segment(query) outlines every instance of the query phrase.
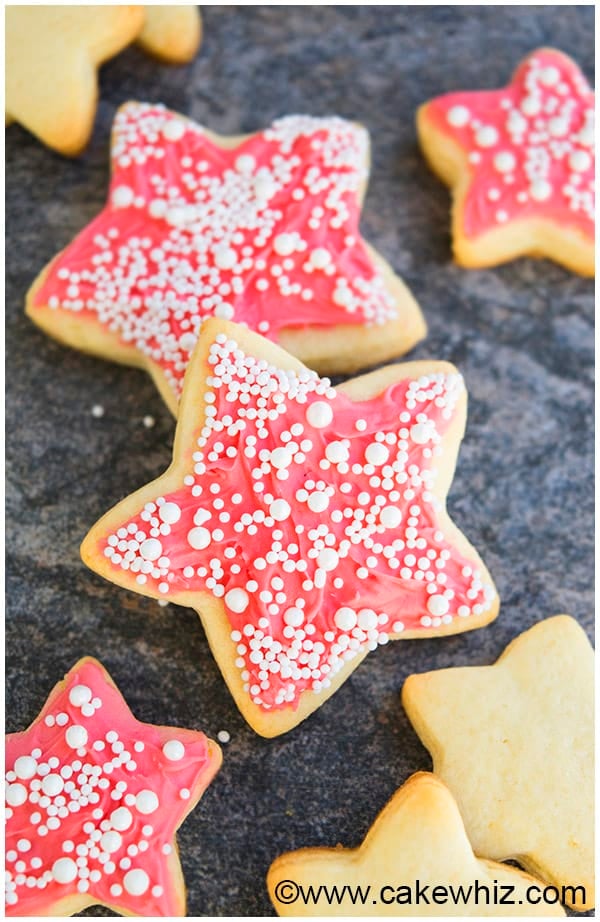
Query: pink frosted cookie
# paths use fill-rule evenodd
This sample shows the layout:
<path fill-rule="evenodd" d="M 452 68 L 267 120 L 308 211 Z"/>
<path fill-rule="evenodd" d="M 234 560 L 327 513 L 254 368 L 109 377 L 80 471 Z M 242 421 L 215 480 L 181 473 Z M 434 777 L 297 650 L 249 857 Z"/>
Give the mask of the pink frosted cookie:
<path fill-rule="evenodd" d="M 418 362 L 389 366 L 334 388 L 275 345 L 242 327 L 214 319 L 205 323 L 187 374 L 175 440 L 173 464 L 164 475 L 119 503 L 93 527 L 82 545 L 83 562 L 103 576 L 131 590 L 195 608 L 202 620 L 213 652 L 242 713 L 257 732 L 270 737 L 294 727 L 333 693 L 367 654 L 390 639 L 437 636 L 480 627 L 495 618 L 499 601 L 489 575 L 478 555 L 446 514 L 445 501 L 465 423 L 466 393 L 461 376 L 446 362 Z"/>
<path fill-rule="evenodd" d="M 327 373 L 344 373 L 403 354 L 425 335 L 425 324 L 418 306 L 394 271 L 361 238 L 358 224 L 368 176 L 368 134 L 360 125 L 337 118 L 285 117 L 253 136 L 223 138 L 159 105 L 128 103 L 116 115 L 113 132 L 112 175 L 108 203 L 98 217 L 43 270 L 28 294 L 26 310 L 35 323 L 62 342 L 101 356 L 148 369 L 170 408 L 176 413 L 185 371 L 203 320 L 212 316 L 243 323 L 283 346 L 311 366 Z"/>
<path fill-rule="evenodd" d="M 137 722 L 105 669 L 93 658 L 83 658 L 53 690 L 41 712 L 27 730 L 6 737 L 6 916 L 72 915 L 93 904 L 102 904 L 126 916 L 185 916 L 185 889 L 175 841 L 176 830 L 198 801 L 222 763 L 220 748 L 200 732 Z"/>
<path fill-rule="evenodd" d="M 583 275 L 594 275 L 594 169 L 594 94 L 576 63 L 559 51 L 543 47 L 530 54 L 519 66 L 510 84 L 502 90 L 451 93 L 431 100 L 418 110 L 417 123 L 420 142 L 431 167 L 453 191 L 452 227 L 454 255 L 458 263 L 466 267 L 490 267 L 522 255 L 546 256 Z"/>

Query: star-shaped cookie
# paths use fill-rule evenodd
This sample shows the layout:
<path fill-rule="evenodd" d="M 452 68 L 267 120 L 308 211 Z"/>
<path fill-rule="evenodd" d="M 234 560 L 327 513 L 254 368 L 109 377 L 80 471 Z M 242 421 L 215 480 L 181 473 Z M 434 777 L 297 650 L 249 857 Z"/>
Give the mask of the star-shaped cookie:
<path fill-rule="evenodd" d="M 146 5 L 145 10 L 144 26 L 136 41 L 144 50 L 168 63 L 188 63 L 195 55 L 201 42 L 202 28 L 200 13 L 197 6 L 189 5 Z"/>
<path fill-rule="evenodd" d="M 502 90 L 470 92 L 454 92 L 431 100 L 419 109 L 417 120 L 420 143 L 433 170 L 451 187 L 453 195 L 452 220 L 453 250 L 457 262 L 466 267 L 492 266 L 523 255 L 546 256 L 583 275 L 594 275 L 594 182 L 595 160 L 594 135 L 594 94 L 576 63 L 555 49 L 543 48 L 532 52 L 519 66 L 510 84 Z"/>
<path fill-rule="evenodd" d="M 545 904 L 540 898 L 543 885 L 517 869 L 478 858 L 469 843 L 457 805 L 445 785 L 432 774 L 421 772 L 414 775 L 398 790 L 378 817 L 359 848 L 307 848 L 280 856 L 271 866 L 267 879 L 269 894 L 279 916 L 443 916 L 565 916 L 560 906 Z"/>
<path fill-rule="evenodd" d="M 433 757 L 434 771 L 444 780 L 456 798 L 475 853 L 495 859 L 513 858 L 552 885 L 576 888 L 565 901 L 580 911 L 594 907 L 594 728 L 593 705 L 594 656 L 589 641 L 577 622 L 568 616 L 558 616 L 540 622 L 513 641 L 494 666 L 454 668 L 408 677 L 401 698 L 414 727 Z"/>
<path fill-rule="evenodd" d="M 48 146 L 68 156 L 77 155 L 87 144 L 93 127 L 98 97 L 97 68 L 136 39 L 146 51 L 166 61 L 184 63 L 193 57 L 200 43 L 201 23 L 197 6 L 104 6 L 92 5 L 70 6 L 10 5 L 6 9 L 6 81 L 5 114 L 6 122 L 18 121 Z"/>
<path fill-rule="evenodd" d="M 495 617 L 499 603 L 492 581 L 477 553 L 447 516 L 445 501 L 465 423 L 466 394 L 461 376 L 446 362 L 419 362 L 389 366 L 334 388 L 278 347 L 241 326 L 214 319 L 205 322 L 187 374 L 175 439 L 173 464 L 164 475 L 119 503 L 93 527 L 82 545 L 83 561 L 101 575 L 131 590 L 192 607 L 199 613 L 214 654 L 242 713 L 259 734 L 272 736 L 294 727 L 334 692 L 367 653 L 389 639 L 450 634 L 482 626 Z"/>
<path fill-rule="evenodd" d="M 170 408 L 176 413 L 185 371 L 203 319 L 213 316 L 244 323 L 285 347 L 308 365 L 326 373 L 347 372 L 394 357 L 410 348 L 425 334 L 425 324 L 416 302 L 388 265 L 361 239 L 358 224 L 368 173 L 368 135 L 362 127 L 342 119 L 293 116 L 279 119 L 265 130 L 244 138 L 220 138 L 192 121 L 156 105 L 128 103 L 116 115 L 113 132 L 112 175 L 108 203 L 98 217 L 42 271 L 27 297 L 27 311 L 32 320 L 60 341 L 103 357 L 147 368 Z"/>
<path fill-rule="evenodd" d="M 126 916 L 185 916 L 185 889 L 175 841 L 176 830 L 199 800 L 221 764 L 220 748 L 200 732 L 137 722 L 105 669 L 93 658 L 83 658 L 53 690 L 39 716 L 27 730 L 6 737 L 6 833 L 6 915 L 11 916 L 72 915 L 93 904 L 102 904 Z"/>

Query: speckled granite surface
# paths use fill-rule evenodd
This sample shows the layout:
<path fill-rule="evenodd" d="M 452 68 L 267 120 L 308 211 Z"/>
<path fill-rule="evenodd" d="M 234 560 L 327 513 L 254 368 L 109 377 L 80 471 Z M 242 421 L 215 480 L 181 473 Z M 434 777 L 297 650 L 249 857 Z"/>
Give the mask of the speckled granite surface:
<path fill-rule="evenodd" d="M 281 851 L 307 845 L 358 844 L 385 801 L 413 771 L 431 766 L 398 702 L 401 685 L 409 672 L 456 665 L 492 663 L 513 636 L 540 618 L 567 610 L 592 630 L 592 437 L 593 285 L 545 261 L 522 260 L 493 271 L 463 271 L 449 262 L 448 193 L 428 172 L 416 144 L 413 117 L 416 106 L 426 98 L 451 89 L 501 86 L 526 51 L 550 43 L 573 55 L 593 79 L 593 9 L 574 7 L 408 8 L 208 8 L 204 10 L 205 41 L 198 59 L 187 68 L 160 67 L 133 47 L 105 66 L 101 75 L 102 98 L 91 146 L 76 162 L 59 158 L 14 125 L 7 133 L 7 711 L 8 730 L 23 728 L 34 718 L 55 681 L 83 654 L 94 654 L 107 666 L 139 719 L 231 733 L 222 771 L 181 831 L 180 842 L 191 916 L 272 914 L 263 879 L 271 860 Z M 373 653 L 329 702 L 295 731 L 273 742 L 256 737 L 240 717 L 213 661 L 196 615 L 192 611 L 159 604 L 114 587 L 83 568 L 77 546 L 90 525 L 118 499 L 163 471 L 169 462 L 174 423 L 145 374 L 98 361 L 58 346 L 31 325 L 22 312 L 24 293 L 39 270 L 102 206 L 107 183 L 109 127 L 117 105 L 130 98 L 165 102 L 222 133 L 249 132 L 286 113 L 338 114 L 363 121 L 373 134 L 373 170 L 363 221 L 363 231 L 408 282 L 426 314 L 431 333 L 412 355 L 450 359 L 463 371 L 470 393 L 469 423 L 449 501 L 450 512 L 485 558 L 503 598 L 499 619 L 486 629 L 453 638 L 392 644 Z M 92 405 L 103 404 L 104 418 L 92 418 Z M 147 413 L 157 418 L 152 430 L 141 423 Z"/>

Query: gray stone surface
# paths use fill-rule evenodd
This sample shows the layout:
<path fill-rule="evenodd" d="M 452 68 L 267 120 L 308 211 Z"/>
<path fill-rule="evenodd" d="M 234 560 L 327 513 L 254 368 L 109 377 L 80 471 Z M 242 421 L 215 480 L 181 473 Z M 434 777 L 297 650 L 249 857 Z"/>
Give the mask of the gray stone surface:
<path fill-rule="evenodd" d="M 101 72 L 101 99 L 93 139 L 84 156 L 71 162 L 45 149 L 16 125 L 7 133 L 7 695 L 7 730 L 23 728 L 34 718 L 54 682 L 83 654 L 94 654 L 108 667 L 139 719 L 231 733 L 223 769 L 181 831 L 180 842 L 191 915 L 256 915 L 272 913 L 263 881 L 268 865 L 281 851 L 308 845 L 358 844 L 387 798 L 413 772 L 431 765 L 399 704 L 399 691 L 408 673 L 455 665 L 492 663 L 512 637 L 539 619 L 567 610 L 592 631 L 592 435 L 593 285 L 546 261 L 521 260 L 493 271 L 463 271 L 449 262 L 448 193 L 427 170 L 416 144 L 413 111 L 425 98 L 451 89 L 502 86 L 524 53 L 550 43 L 573 55 L 593 78 L 593 9 L 588 7 L 365 7 L 205 8 L 205 42 L 196 62 L 180 69 L 157 65 L 133 47 L 106 65 Z M 77 546 L 91 524 L 117 500 L 166 469 L 170 454 L 174 423 L 145 374 L 98 361 L 56 345 L 30 324 L 22 312 L 24 293 L 43 264 L 101 209 L 107 184 L 109 127 L 117 105 L 130 98 L 165 102 L 223 133 L 249 132 L 286 113 L 338 114 L 363 121 L 373 134 L 373 171 L 363 219 L 364 232 L 408 282 L 424 309 L 431 332 L 413 356 L 450 359 L 464 372 L 470 393 L 469 422 L 449 503 L 451 513 L 483 555 L 498 585 L 503 603 L 498 621 L 483 630 L 452 638 L 391 644 L 370 655 L 341 690 L 302 726 L 274 742 L 257 738 L 240 717 L 215 665 L 195 613 L 127 593 L 89 572 L 80 561 Z M 101 420 L 89 412 L 97 402 L 106 408 Z M 155 429 L 141 425 L 145 414 L 156 416 Z"/>

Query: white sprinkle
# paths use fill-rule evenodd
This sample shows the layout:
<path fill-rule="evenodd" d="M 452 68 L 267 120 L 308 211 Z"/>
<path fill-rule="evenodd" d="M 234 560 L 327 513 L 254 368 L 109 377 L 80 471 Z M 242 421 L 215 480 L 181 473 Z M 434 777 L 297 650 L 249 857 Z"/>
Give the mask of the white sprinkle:
<path fill-rule="evenodd" d="M 293 234 L 287 233 L 281 233 L 274 238 L 273 245 L 276 253 L 281 256 L 290 256 L 295 250 L 295 238 Z"/>
<path fill-rule="evenodd" d="M 183 121 L 179 119 L 173 118 L 166 122 L 163 128 L 162 132 L 165 139 L 175 142 L 181 139 L 185 132 L 185 125 Z"/>
<path fill-rule="evenodd" d="M 310 264 L 317 269 L 324 269 L 331 263 L 331 256 L 329 251 L 324 248 L 320 247 L 313 250 L 310 255 Z"/>
<path fill-rule="evenodd" d="M 357 625 L 357 615 L 355 611 L 348 607 L 342 607 L 336 611 L 334 618 L 334 622 L 336 626 L 340 631 L 347 632 L 351 631 Z"/>
<path fill-rule="evenodd" d="M 227 592 L 224 598 L 225 603 L 230 610 L 236 613 L 242 613 L 248 607 L 249 601 L 249 596 L 242 588 L 233 588 Z"/>
<path fill-rule="evenodd" d="M 454 127 L 462 127 L 466 125 L 470 118 L 470 113 L 467 107 L 460 105 L 455 105 L 449 109 L 446 116 L 448 123 Z"/>
<path fill-rule="evenodd" d="M 162 750 L 165 757 L 170 761 L 179 761 L 185 756 L 185 748 L 183 744 L 180 740 L 174 739 L 166 742 L 163 746 Z"/>
<path fill-rule="evenodd" d="M 475 141 L 478 146 L 486 148 L 491 147 L 498 142 L 498 131 L 492 126 L 484 126 L 477 130 L 475 137 Z"/>
<path fill-rule="evenodd" d="M 67 884 L 73 882 L 77 876 L 77 866 L 74 860 L 66 857 L 55 860 L 51 871 L 53 879 L 60 884 Z"/>
<path fill-rule="evenodd" d="M 19 779 L 24 780 L 31 778 L 35 775 L 37 768 L 37 761 L 30 756 L 21 756 L 15 760 L 14 771 Z"/>
<path fill-rule="evenodd" d="M 176 523 L 181 518 L 181 510 L 178 504 L 171 502 L 165 502 L 159 507 L 158 514 L 161 521 L 170 525 Z"/>
<path fill-rule="evenodd" d="M 246 176 L 252 174 L 256 166 L 256 160 L 251 154 L 241 154 L 236 158 L 235 167 L 238 172 Z"/>
<path fill-rule="evenodd" d="M 291 515 L 291 506 L 285 499 L 278 499 L 271 503 L 269 510 L 269 515 L 276 521 L 284 521 Z"/>
<path fill-rule="evenodd" d="M 585 172 L 592 165 L 592 158 L 588 152 L 580 150 L 572 152 L 569 158 L 569 163 L 572 169 L 578 172 Z"/>
<path fill-rule="evenodd" d="M 159 800 L 155 792 L 151 790 L 145 789 L 136 794 L 135 805 L 138 812 L 144 815 L 148 815 L 156 811 L 159 805 Z M 165 746 L 169 746 L 168 742 L 163 748 L 163 753 L 165 753 Z M 179 742 L 175 740 L 169 742 Z"/>
<path fill-rule="evenodd" d="M 398 527 L 402 519 L 402 514 L 399 508 L 392 506 L 386 506 L 381 510 L 380 517 L 381 524 L 387 529 L 394 529 Z"/>
<path fill-rule="evenodd" d="M 125 831 L 130 827 L 133 821 L 133 818 L 130 810 L 125 807 L 119 807 L 110 814 L 110 822 L 114 828 L 120 831 Z"/>
<path fill-rule="evenodd" d="M 81 707 L 91 701 L 92 697 L 92 691 L 88 686 L 82 685 L 76 685 L 69 691 L 69 702 L 75 707 Z"/>
<path fill-rule="evenodd" d="M 139 549 L 140 555 L 145 559 L 149 561 L 154 561 L 159 559 L 162 555 L 162 545 L 160 541 L 155 538 L 149 538 L 143 541 Z"/>
<path fill-rule="evenodd" d="M 111 198 L 112 203 L 115 208 L 123 208 L 128 207 L 134 202 L 134 192 L 130 187 L 122 185 L 114 189 Z"/>
<path fill-rule="evenodd" d="M 445 596 L 439 595 L 431 595 L 427 603 L 427 608 L 432 615 L 438 617 L 445 615 L 449 610 L 449 603 Z"/>
<path fill-rule="evenodd" d="M 547 181 L 543 179 L 536 179 L 530 184 L 529 193 L 532 198 L 537 201 L 544 201 L 552 196 L 553 189 L 551 184 Z"/>
<path fill-rule="evenodd" d="M 509 173 L 516 167 L 516 160 L 513 154 L 509 152 L 500 152 L 494 156 L 494 167 L 501 173 Z"/>
<path fill-rule="evenodd" d="M 88 732 L 82 725 L 73 725 L 66 730 L 65 736 L 65 740 L 68 746 L 74 749 L 78 749 L 84 747 L 88 740 Z"/>
<path fill-rule="evenodd" d="M 329 403 L 322 401 L 316 401 L 307 408 L 306 415 L 307 422 L 312 426 L 319 429 L 324 428 L 330 425 L 333 419 L 333 411 Z"/>
<path fill-rule="evenodd" d="M 195 527 L 188 532 L 187 537 L 188 543 L 196 550 L 202 550 L 209 546 L 211 542 L 211 534 L 205 527 Z"/>
<path fill-rule="evenodd" d="M 123 878 L 123 887 L 131 896 L 139 896 L 144 894 L 148 889 L 150 882 L 147 873 L 142 869 L 137 868 L 127 871 Z"/>

